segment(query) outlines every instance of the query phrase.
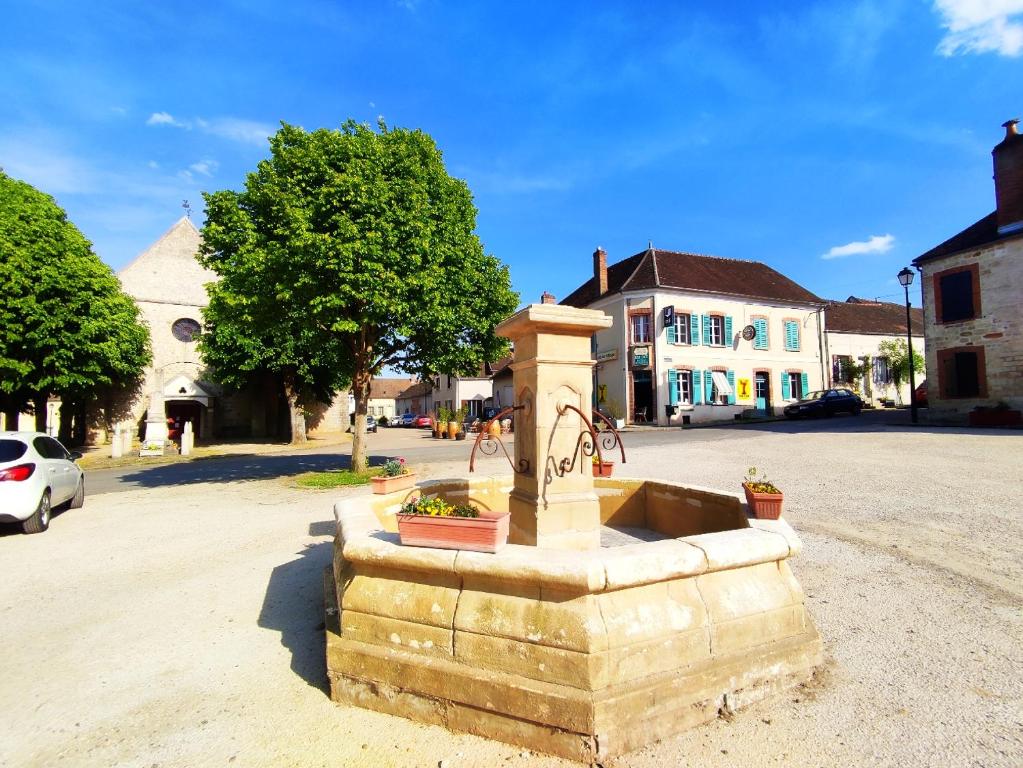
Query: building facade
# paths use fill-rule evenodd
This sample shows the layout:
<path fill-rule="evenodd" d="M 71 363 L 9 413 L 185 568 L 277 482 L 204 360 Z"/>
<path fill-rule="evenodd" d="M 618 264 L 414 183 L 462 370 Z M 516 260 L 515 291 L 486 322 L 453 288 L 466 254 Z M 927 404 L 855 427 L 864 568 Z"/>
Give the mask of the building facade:
<path fill-rule="evenodd" d="M 913 261 L 920 273 L 927 347 L 928 394 L 932 418 L 963 420 L 974 408 L 1004 405 L 1016 410 L 1023 409 L 1023 135 L 1018 134 L 1018 120 L 1005 122 L 1006 135 L 993 151 L 996 210 Z"/>
<path fill-rule="evenodd" d="M 878 348 L 883 341 L 907 341 L 906 309 L 904 305 L 849 297 L 845 302 L 830 302 L 825 311 L 825 359 L 830 361 L 829 386 L 851 387 L 867 403 L 878 405 L 889 403 L 906 404 L 910 402 L 909 377 L 897 387 L 886 359 Z M 925 349 L 923 310 L 912 308 L 910 312 L 913 334 L 913 352 L 924 355 Z M 917 385 L 923 381 L 924 375 L 918 374 Z"/>
<path fill-rule="evenodd" d="M 594 335 L 595 389 L 598 406 L 629 423 L 679 424 L 731 420 L 747 411 L 771 415 L 809 391 L 820 389 L 827 379 L 823 347 L 824 301 L 763 263 L 650 248 L 608 267 L 606 253 L 599 247 L 593 256 L 593 276 L 566 298 L 563 305 L 602 310 L 613 317 L 613 326 Z"/>

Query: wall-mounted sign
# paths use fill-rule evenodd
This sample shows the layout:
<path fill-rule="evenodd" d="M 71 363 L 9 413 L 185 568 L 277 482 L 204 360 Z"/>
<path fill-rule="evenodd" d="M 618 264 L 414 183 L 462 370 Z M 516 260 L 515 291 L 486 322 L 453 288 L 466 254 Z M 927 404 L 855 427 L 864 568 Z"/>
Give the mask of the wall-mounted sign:
<path fill-rule="evenodd" d="M 650 347 L 638 347 L 633 349 L 633 367 L 649 367 L 650 363 Z"/>
<path fill-rule="evenodd" d="M 598 351 L 596 354 L 596 360 L 598 363 L 616 360 L 618 356 L 618 349 L 611 349 L 613 350 Z"/>
<path fill-rule="evenodd" d="M 745 340 L 750 341 L 754 339 L 756 335 L 756 330 L 754 325 L 748 325 L 743 328 L 742 333 L 742 338 Z"/>
<path fill-rule="evenodd" d="M 607 384 L 598 384 L 598 403 L 605 403 L 607 399 Z"/>
<path fill-rule="evenodd" d="M 663 322 L 665 327 L 669 327 L 674 325 L 675 319 L 675 311 L 673 306 L 668 306 L 663 309 Z"/>
<path fill-rule="evenodd" d="M 751 379 L 747 378 L 738 378 L 736 381 L 736 397 L 737 401 L 748 401 L 752 400 L 752 388 Z"/>

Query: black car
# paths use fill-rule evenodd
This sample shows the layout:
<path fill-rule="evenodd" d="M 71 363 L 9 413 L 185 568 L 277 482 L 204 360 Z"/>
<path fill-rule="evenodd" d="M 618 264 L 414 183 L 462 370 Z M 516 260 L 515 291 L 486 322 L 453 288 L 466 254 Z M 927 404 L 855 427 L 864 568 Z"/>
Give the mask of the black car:
<path fill-rule="evenodd" d="M 863 407 L 863 402 L 859 396 L 847 389 L 829 389 L 809 393 L 798 401 L 785 407 L 784 411 L 785 417 L 792 418 L 830 416 L 842 412 L 847 412 L 853 415 L 859 415 Z"/>

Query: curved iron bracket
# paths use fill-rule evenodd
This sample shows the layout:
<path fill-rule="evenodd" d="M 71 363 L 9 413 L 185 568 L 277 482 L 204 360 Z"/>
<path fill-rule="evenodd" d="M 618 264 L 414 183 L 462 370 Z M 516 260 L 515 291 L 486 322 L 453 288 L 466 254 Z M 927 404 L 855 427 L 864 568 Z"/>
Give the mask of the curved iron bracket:
<path fill-rule="evenodd" d="M 594 423 L 598 419 L 605 425 L 605 429 L 599 430 L 600 438 L 600 442 L 605 451 L 613 451 L 616 445 L 620 450 L 622 464 L 626 463 L 626 457 L 622 440 L 613 422 L 600 412 L 595 410 L 593 411 Z"/>
<path fill-rule="evenodd" d="M 529 458 L 521 458 L 517 468 L 500 435 L 494 436 L 490 434 L 490 427 L 494 422 L 498 422 L 503 418 L 517 411 L 526 409 L 526 405 L 515 405 L 503 409 L 481 426 L 470 456 L 469 473 L 475 472 L 475 458 L 478 449 L 483 455 L 491 456 L 496 454 L 499 448 L 503 452 L 512 468 L 513 472 L 521 474 L 527 473 L 530 469 L 531 464 Z"/>

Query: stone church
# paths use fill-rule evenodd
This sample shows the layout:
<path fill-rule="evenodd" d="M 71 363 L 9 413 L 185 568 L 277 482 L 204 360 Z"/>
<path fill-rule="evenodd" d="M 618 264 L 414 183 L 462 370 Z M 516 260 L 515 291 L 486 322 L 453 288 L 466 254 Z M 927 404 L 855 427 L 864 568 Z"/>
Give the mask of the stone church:
<path fill-rule="evenodd" d="M 151 366 L 145 370 L 144 382 L 130 412 L 147 439 L 167 439 L 189 422 L 197 439 L 206 442 L 223 438 L 287 437 L 287 410 L 279 387 L 273 379 L 254 383 L 245 391 L 229 392 L 217 385 L 202 360 L 195 342 L 202 328 L 202 310 L 208 303 L 205 285 L 218 279 L 215 273 L 204 268 L 197 259 L 201 241 L 200 232 L 188 217 L 181 218 L 118 274 L 125 292 L 135 299 L 150 330 L 153 358 Z M 339 396 L 331 407 L 313 408 L 307 422 L 311 432 L 343 431 L 347 426 L 347 397 Z"/>

